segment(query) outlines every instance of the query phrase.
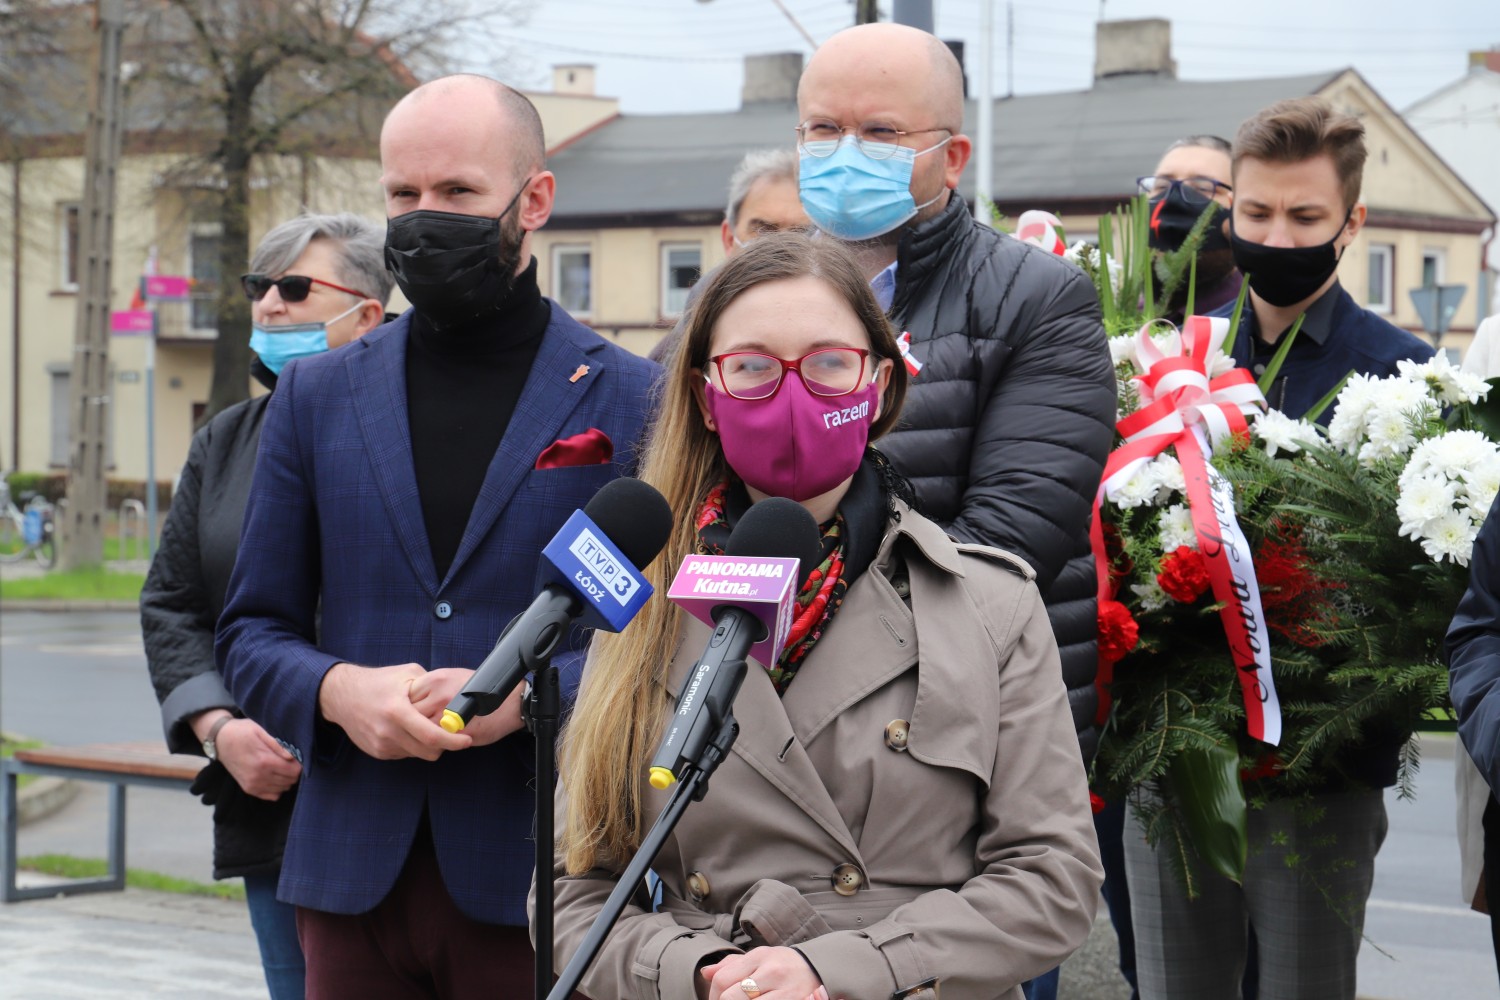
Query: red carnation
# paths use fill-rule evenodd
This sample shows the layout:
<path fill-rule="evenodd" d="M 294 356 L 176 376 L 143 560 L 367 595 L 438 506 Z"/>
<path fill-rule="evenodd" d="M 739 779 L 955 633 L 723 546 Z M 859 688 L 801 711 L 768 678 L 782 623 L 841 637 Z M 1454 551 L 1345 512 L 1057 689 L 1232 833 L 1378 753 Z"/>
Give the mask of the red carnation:
<path fill-rule="evenodd" d="M 1163 559 L 1157 581 L 1164 592 L 1181 603 L 1190 604 L 1198 600 L 1210 587 L 1210 578 L 1206 561 L 1200 553 L 1186 546 L 1179 546 L 1174 552 L 1170 553 Z"/>
<path fill-rule="evenodd" d="M 1102 599 L 1098 606 L 1098 650 L 1100 658 L 1110 663 L 1118 661 L 1137 646 L 1139 639 L 1139 627 L 1129 610 L 1123 603 L 1110 599 Z"/>
<path fill-rule="evenodd" d="M 1272 529 L 1280 534 L 1280 539 L 1266 538 L 1254 560 L 1265 618 L 1270 628 L 1296 644 L 1315 649 L 1324 644 L 1326 632 L 1338 626 L 1338 614 L 1329 592 L 1346 588 L 1343 582 L 1324 578 L 1315 568 L 1302 542 L 1300 528 L 1273 521 Z"/>

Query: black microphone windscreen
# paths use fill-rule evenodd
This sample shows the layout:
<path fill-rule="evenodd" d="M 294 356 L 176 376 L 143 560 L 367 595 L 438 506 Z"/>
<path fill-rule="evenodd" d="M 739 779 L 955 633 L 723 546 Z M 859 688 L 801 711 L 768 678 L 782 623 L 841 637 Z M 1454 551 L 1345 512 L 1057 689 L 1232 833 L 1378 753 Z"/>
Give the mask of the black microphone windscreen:
<path fill-rule="evenodd" d="M 655 488 L 638 479 L 622 477 L 611 481 L 597 491 L 584 508 L 584 514 L 603 532 L 637 569 L 644 570 L 663 548 L 672 530 L 673 516 L 667 501 Z"/>
<path fill-rule="evenodd" d="M 752 505 L 741 517 L 733 529 L 725 547 L 726 555 L 749 558 L 796 558 L 800 560 L 800 573 L 804 578 L 820 562 L 821 544 L 819 529 L 812 515 L 801 505 L 787 498 L 771 497 Z"/>

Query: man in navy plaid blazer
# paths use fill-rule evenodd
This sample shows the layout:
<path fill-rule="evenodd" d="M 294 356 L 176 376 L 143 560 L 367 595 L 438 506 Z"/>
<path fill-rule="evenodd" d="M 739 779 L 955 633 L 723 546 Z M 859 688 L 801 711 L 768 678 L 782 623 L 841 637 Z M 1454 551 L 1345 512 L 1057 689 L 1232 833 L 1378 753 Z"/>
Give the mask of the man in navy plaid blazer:
<path fill-rule="evenodd" d="M 435 722 L 511 619 L 531 602 L 541 548 L 601 485 L 625 471 L 642 430 L 656 366 L 603 340 L 539 294 L 529 236 L 551 213 L 555 182 L 543 167 L 541 122 L 524 96 L 483 77 L 459 76 L 426 83 L 397 104 L 382 129 L 381 156 L 388 212 L 387 261 L 414 309 L 345 349 L 288 364 L 267 412 L 241 544 L 218 634 L 217 655 L 229 687 L 246 713 L 299 751 L 306 766 L 277 895 L 297 905 L 311 997 L 526 996 L 533 990 L 525 902 L 533 865 L 532 747 L 519 717 L 519 694 L 454 735 Z"/>

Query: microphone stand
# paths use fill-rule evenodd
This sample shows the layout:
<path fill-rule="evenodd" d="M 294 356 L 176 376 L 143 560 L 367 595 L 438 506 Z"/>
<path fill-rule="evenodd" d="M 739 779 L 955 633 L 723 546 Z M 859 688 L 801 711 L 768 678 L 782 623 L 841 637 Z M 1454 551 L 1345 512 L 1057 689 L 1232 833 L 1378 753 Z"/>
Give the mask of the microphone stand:
<path fill-rule="evenodd" d="M 533 682 L 528 701 L 530 724 L 535 740 L 536 782 L 535 799 L 536 931 L 534 978 L 536 1000 L 546 1000 L 552 977 L 554 918 L 554 809 L 556 781 L 556 744 L 561 706 L 559 671 L 552 662 L 550 652 L 534 666 Z"/>
<path fill-rule="evenodd" d="M 691 802 L 700 800 L 707 794 L 709 778 L 728 753 L 738 735 L 739 727 L 731 709 L 727 708 L 713 735 L 698 760 L 686 767 L 671 796 L 632 860 L 620 877 L 585 938 L 545 1000 L 567 1000 L 578 987 L 584 974 L 602 948 L 605 939 L 619 918 L 632 895 Z M 733 690 L 737 691 L 746 671 L 746 660 L 742 657 L 723 666 L 733 673 Z M 538 916 L 543 884 L 538 867 Z M 539 928 L 537 941 L 543 941 Z M 547 882 L 550 897 L 551 877 Z"/>

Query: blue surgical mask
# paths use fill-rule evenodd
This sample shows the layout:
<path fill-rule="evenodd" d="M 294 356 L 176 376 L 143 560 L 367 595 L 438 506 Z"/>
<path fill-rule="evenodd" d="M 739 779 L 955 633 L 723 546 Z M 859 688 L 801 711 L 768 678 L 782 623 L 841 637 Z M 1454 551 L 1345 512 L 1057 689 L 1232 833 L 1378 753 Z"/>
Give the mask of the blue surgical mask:
<path fill-rule="evenodd" d="M 893 231 L 943 194 L 943 190 L 921 205 L 915 204 L 909 190 L 915 158 L 944 146 L 952 136 L 920 152 L 899 146 L 889 158 L 875 160 L 863 153 L 855 136 L 847 135 L 836 142 L 830 140 L 804 144 L 799 159 L 799 195 L 805 210 L 817 228 L 842 240 L 855 241 L 871 239 Z M 811 155 L 805 146 L 835 147 L 829 156 Z"/>
<path fill-rule="evenodd" d="M 328 351 L 327 330 L 329 326 L 348 316 L 364 304 L 358 303 L 328 322 L 320 322 L 271 326 L 253 325 L 249 346 L 269 370 L 278 375 L 288 361 Z"/>

